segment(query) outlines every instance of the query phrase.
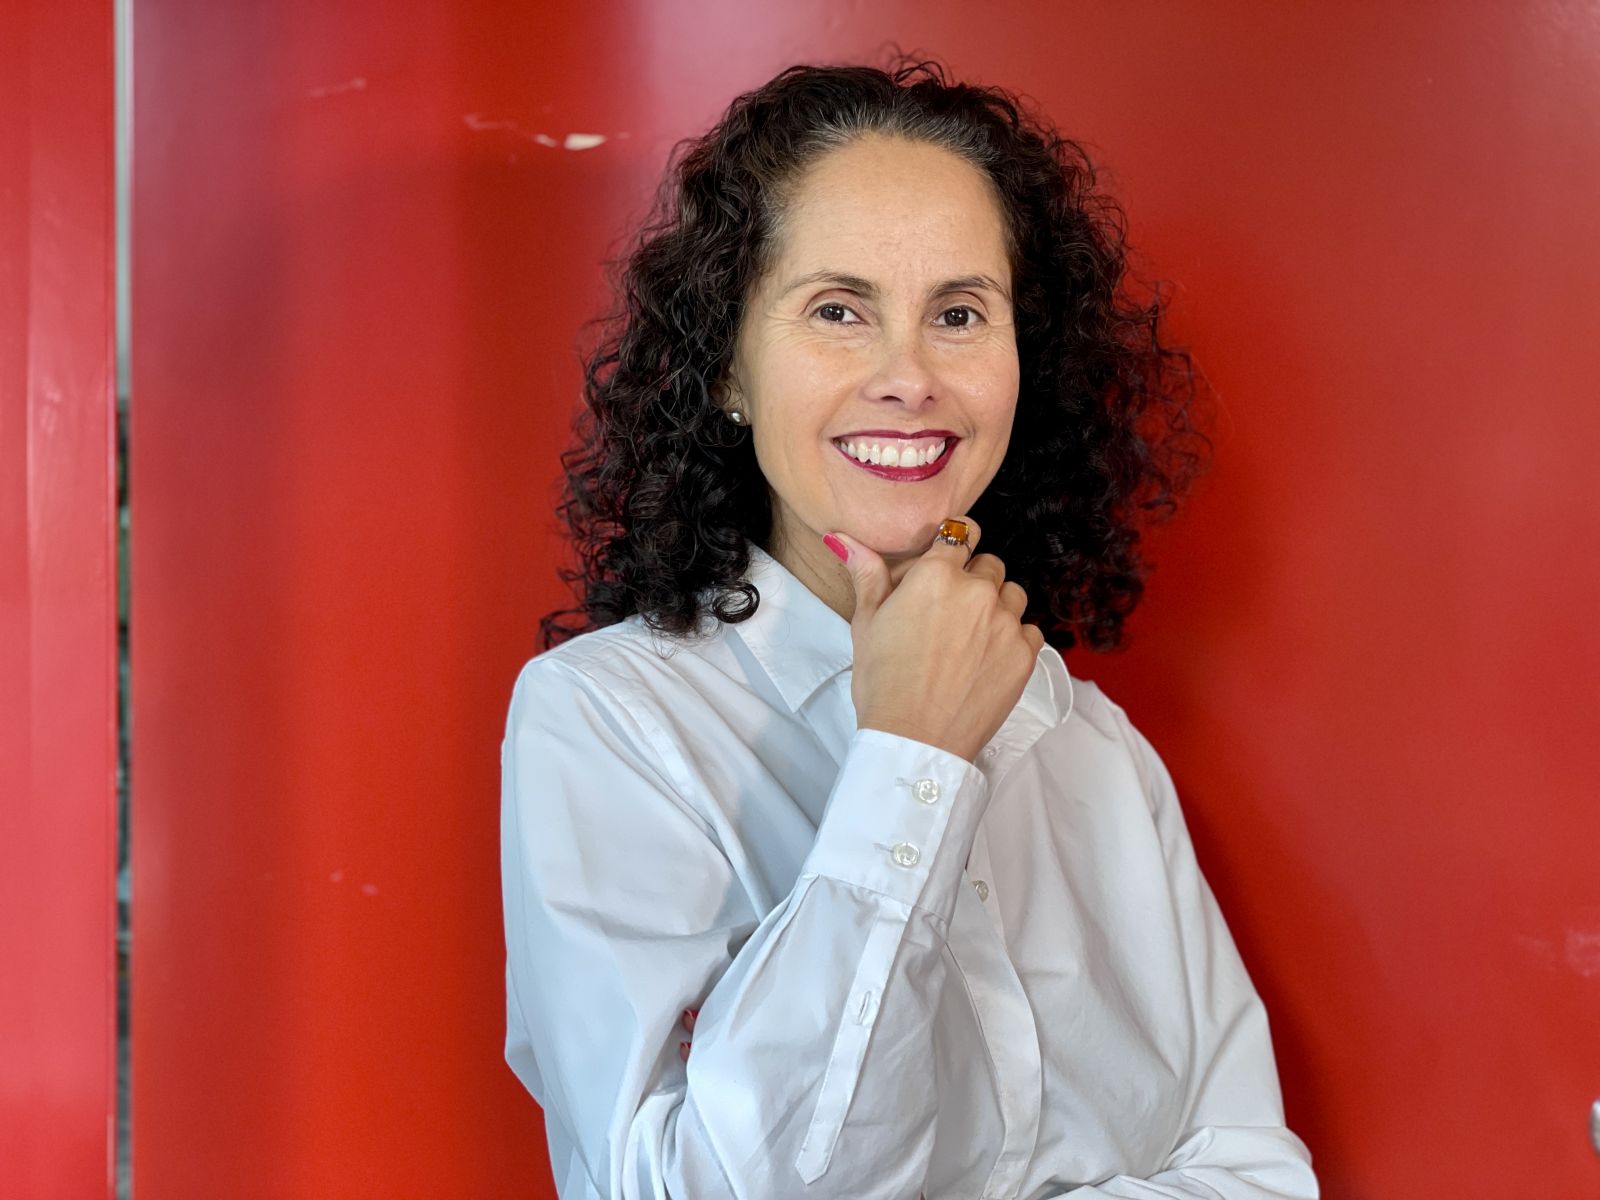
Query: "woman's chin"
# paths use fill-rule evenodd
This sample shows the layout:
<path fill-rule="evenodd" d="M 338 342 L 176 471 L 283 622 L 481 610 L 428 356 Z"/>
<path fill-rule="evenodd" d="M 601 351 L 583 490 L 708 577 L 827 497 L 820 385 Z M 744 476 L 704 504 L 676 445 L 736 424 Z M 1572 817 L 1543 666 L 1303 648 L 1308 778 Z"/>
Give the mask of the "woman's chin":
<path fill-rule="evenodd" d="M 904 529 L 886 530 L 880 528 L 870 529 L 854 535 L 856 539 L 874 551 L 891 565 L 898 561 L 919 557 L 928 551 L 939 525 L 939 521 L 931 521 L 925 526 Z"/>

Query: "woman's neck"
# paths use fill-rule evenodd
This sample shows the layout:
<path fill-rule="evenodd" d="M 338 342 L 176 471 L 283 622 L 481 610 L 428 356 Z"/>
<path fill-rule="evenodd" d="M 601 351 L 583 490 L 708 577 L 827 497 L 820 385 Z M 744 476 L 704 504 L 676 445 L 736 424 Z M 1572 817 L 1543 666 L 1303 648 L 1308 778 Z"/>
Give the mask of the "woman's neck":
<path fill-rule="evenodd" d="M 799 543 L 774 533 L 765 549 L 820 599 L 847 622 L 852 622 L 855 606 L 855 588 L 850 572 L 822 542 L 820 535 L 804 539 Z M 916 560 L 915 556 L 901 559 L 887 559 L 892 590 Z"/>

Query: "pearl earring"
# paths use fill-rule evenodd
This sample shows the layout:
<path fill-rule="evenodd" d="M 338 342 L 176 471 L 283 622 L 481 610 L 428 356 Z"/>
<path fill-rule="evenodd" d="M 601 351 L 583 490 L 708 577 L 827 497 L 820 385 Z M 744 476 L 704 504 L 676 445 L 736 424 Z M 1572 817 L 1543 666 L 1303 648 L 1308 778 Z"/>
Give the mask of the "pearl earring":
<path fill-rule="evenodd" d="M 745 426 L 748 422 L 747 417 L 739 409 L 730 409 L 727 414 L 730 420 L 736 425 Z"/>

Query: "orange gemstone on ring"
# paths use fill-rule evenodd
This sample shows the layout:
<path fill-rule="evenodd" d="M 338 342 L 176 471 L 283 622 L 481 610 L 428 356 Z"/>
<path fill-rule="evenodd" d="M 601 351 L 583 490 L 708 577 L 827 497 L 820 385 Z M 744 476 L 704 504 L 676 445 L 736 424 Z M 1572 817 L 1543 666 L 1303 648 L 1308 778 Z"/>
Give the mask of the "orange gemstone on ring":
<path fill-rule="evenodd" d="M 969 529 L 968 523 L 957 519 L 947 519 L 942 522 L 938 532 L 941 538 L 954 543 L 965 545 L 968 537 Z"/>

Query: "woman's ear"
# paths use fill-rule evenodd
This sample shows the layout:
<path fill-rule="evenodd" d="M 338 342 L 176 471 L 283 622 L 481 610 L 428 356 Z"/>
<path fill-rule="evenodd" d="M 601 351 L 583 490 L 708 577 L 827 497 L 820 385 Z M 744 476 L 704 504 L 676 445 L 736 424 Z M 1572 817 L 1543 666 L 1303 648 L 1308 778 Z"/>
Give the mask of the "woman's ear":
<path fill-rule="evenodd" d="M 730 419 L 739 424 L 747 424 L 749 418 L 748 409 L 736 379 L 731 371 L 711 388 L 712 399 L 719 409 Z"/>

